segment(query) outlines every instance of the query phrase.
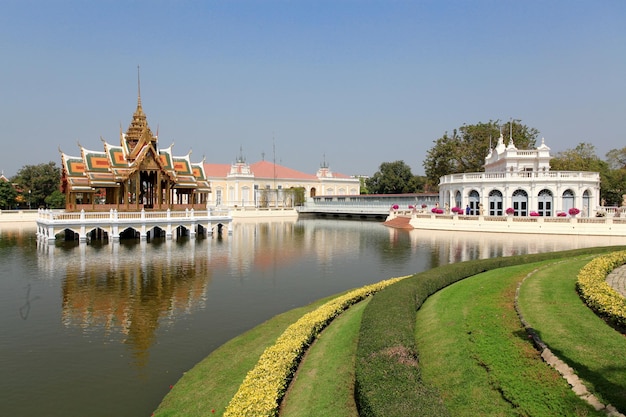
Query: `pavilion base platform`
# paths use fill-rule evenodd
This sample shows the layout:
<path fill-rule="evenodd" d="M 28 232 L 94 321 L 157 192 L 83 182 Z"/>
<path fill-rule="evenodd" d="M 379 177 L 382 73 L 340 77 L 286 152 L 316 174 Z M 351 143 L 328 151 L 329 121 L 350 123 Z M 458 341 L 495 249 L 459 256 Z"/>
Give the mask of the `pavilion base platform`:
<path fill-rule="evenodd" d="M 226 228 L 228 235 L 232 234 L 232 217 L 228 211 L 207 210 L 161 211 L 148 211 L 142 210 L 138 212 L 127 211 L 121 212 L 114 210 L 107 212 L 69 212 L 40 209 L 36 218 L 38 240 L 52 245 L 62 233 L 65 240 L 74 240 L 78 238 L 79 242 L 85 242 L 95 239 L 116 242 L 125 237 L 138 238 L 142 240 L 163 236 L 167 239 L 178 238 L 182 236 L 188 236 L 193 239 L 198 235 L 210 236 L 215 233 L 221 235 Z"/>

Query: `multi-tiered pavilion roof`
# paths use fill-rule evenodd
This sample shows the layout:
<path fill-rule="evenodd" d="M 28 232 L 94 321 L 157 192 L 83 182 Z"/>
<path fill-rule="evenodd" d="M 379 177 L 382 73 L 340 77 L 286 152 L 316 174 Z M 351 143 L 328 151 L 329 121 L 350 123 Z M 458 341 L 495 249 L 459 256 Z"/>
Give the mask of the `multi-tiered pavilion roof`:
<path fill-rule="evenodd" d="M 88 206 L 98 210 L 112 205 L 119 209 L 128 208 L 176 208 L 182 205 L 196 205 L 205 203 L 211 190 L 204 168 L 204 161 L 193 163 L 190 159 L 191 152 L 182 156 L 175 156 L 172 151 L 173 145 L 163 149 L 158 149 L 158 134 L 153 134 L 148 124 L 146 115 L 143 110 L 139 91 L 137 105 L 128 129 L 125 133 L 120 129 L 120 145 L 113 144 L 101 139 L 105 148 L 101 151 L 88 149 L 79 144 L 80 156 L 71 156 L 61 151 L 62 167 L 61 189 L 66 196 L 66 209 L 71 210 Z"/>

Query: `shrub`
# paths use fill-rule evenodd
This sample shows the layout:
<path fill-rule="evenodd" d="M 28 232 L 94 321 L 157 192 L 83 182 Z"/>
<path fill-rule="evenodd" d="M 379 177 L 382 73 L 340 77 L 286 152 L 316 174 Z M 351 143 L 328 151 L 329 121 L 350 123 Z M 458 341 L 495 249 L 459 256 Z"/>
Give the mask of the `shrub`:
<path fill-rule="evenodd" d="M 280 402 L 284 395 L 302 356 L 308 347 L 320 332 L 337 316 L 353 304 L 406 277 L 386 280 L 351 291 L 324 304 L 315 310 L 302 316 L 299 320 L 287 328 L 274 344 L 264 351 L 256 365 L 247 375 L 227 407 L 224 416 L 237 417 L 245 416 L 264 417 L 277 416 Z"/>
<path fill-rule="evenodd" d="M 514 214 L 514 209 L 511 207 L 510 207 L 506 209 L 506 214 L 510 215 L 513 214 Z"/>
<path fill-rule="evenodd" d="M 585 303 L 600 316 L 606 319 L 612 324 L 622 329 L 626 328 L 626 299 L 613 289 L 606 281 L 606 276 L 614 269 L 622 265 L 626 264 L 626 251 L 620 251 L 596 258 L 583 267 L 579 273 L 576 286 L 578 292 Z"/>
<path fill-rule="evenodd" d="M 573 216 L 579 214 L 580 212 L 580 210 L 574 207 L 573 207 L 568 210 L 568 213 Z"/>

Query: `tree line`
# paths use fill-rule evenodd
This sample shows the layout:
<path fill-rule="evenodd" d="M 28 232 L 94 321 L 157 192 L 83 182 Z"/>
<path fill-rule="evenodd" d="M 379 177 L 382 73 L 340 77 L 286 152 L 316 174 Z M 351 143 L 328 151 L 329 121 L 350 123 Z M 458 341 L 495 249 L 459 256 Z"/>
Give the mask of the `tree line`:
<path fill-rule="evenodd" d="M 36 209 L 41 207 L 52 208 L 61 208 L 65 206 L 65 196 L 60 190 L 60 179 L 61 173 L 60 169 L 55 162 L 50 162 L 37 165 L 26 165 L 19 170 L 15 176 L 11 177 L 8 181 L 0 180 L 0 209 Z"/>

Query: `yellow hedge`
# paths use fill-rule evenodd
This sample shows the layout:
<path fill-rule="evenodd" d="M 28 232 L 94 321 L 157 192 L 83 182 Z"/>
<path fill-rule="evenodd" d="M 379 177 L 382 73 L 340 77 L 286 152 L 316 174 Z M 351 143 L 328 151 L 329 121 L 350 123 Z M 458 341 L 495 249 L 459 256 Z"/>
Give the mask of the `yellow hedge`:
<path fill-rule="evenodd" d="M 400 277 L 383 281 L 351 291 L 326 303 L 315 310 L 302 316 L 299 320 L 289 326 L 273 345 L 267 348 L 261 356 L 257 364 L 247 375 L 229 404 L 224 414 L 225 417 L 240 417 L 249 416 L 253 417 L 274 416 L 278 415 L 278 407 L 283 396 L 303 354 L 311 343 L 324 327 L 343 311 L 372 294 L 406 277 Z"/>
<path fill-rule="evenodd" d="M 579 272 L 577 280 L 577 290 L 587 305 L 599 314 L 607 318 L 612 322 L 620 326 L 626 326 L 626 299 L 612 288 L 606 281 L 606 276 L 617 267 L 626 264 L 626 251 L 620 251 L 596 258 L 583 267 Z"/>

